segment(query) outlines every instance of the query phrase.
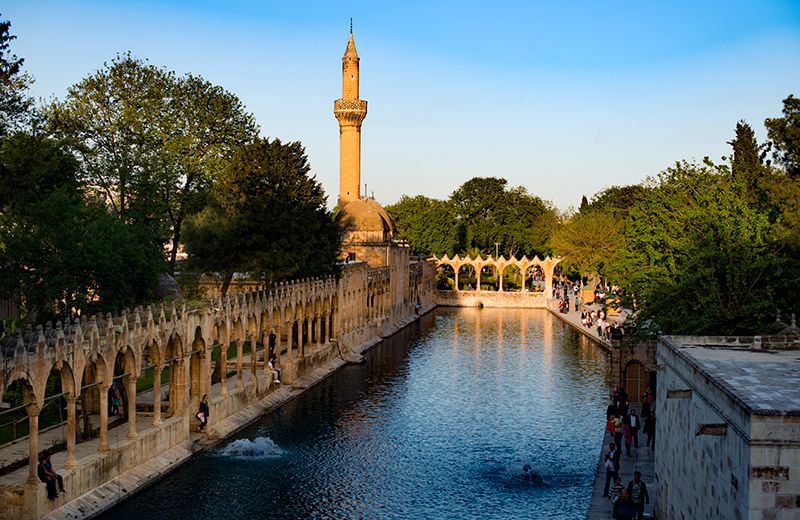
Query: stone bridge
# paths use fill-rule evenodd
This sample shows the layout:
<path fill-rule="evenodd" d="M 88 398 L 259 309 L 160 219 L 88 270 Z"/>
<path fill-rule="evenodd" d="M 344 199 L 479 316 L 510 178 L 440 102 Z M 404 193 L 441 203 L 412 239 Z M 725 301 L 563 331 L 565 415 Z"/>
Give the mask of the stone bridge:
<path fill-rule="evenodd" d="M 244 287 L 240 293 L 224 298 L 214 298 L 195 307 L 183 303 L 127 310 L 118 315 L 85 316 L 68 323 L 46 324 L 24 332 L 7 330 L 0 349 L 0 389 L 4 393 L 15 380 L 20 382 L 30 425 L 28 441 L 28 467 L 0 479 L 0 518 L 42 518 L 58 504 L 47 500 L 44 485 L 37 479 L 39 414 L 46 401 L 63 396 L 67 404 L 66 460 L 59 472 L 63 474 L 70 498 L 75 498 L 184 441 L 199 423 L 195 416 L 203 395 L 211 394 L 213 366 L 212 356 L 220 357 L 219 392 L 210 402 L 209 436 L 215 438 L 214 424 L 254 403 L 279 386 L 264 361 L 267 348 L 277 353 L 284 385 L 291 385 L 295 380 L 336 357 L 357 358 L 349 349 L 388 334 L 415 314 L 416 303 L 426 307 L 433 306 L 434 262 L 419 258 L 400 273 L 392 273 L 390 267 L 371 268 L 364 262 L 347 264 L 341 279 L 305 280 L 269 287 Z M 98 417 L 99 443 L 95 454 L 79 457 L 75 456 L 79 411 Z M 120 388 L 127 425 L 124 439 L 109 443 L 108 391 L 113 382 Z M 150 403 L 137 402 L 136 381 L 152 369 L 154 385 Z M 45 395 L 46 381 L 53 371 L 60 376 L 62 395 Z M 168 396 L 163 404 L 160 381 L 165 370 L 168 374 Z M 227 360 L 227 346 L 236 344 L 236 359 Z M 235 371 L 235 384 L 227 382 L 228 370 Z M 242 353 L 246 342 L 252 347 L 248 356 Z M 152 416 L 152 424 L 140 424 Z"/>

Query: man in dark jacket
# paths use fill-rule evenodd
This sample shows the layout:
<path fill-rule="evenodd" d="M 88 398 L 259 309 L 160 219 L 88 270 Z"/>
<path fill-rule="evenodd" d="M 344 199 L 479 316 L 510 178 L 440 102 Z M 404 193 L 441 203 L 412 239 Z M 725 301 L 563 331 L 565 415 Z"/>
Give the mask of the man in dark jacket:
<path fill-rule="evenodd" d="M 629 498 L 627 490 L 623 490 L 620 494 L 620 496 L 614 503 L 612 511 L 612 518 L 619 520 L 634 520 L 636 516 L 636 507 L 633 501 Z"/>
<path fill-rule="evenodd" d="M 642 426 L 641 419 L 636 413 L 636 409 L 631 409 L 629 414 L 623 418 L 623 423 L 628 425 L 629 431 L 633 439 L 634 443 L 634 447 L 638 448 L 638 432 Z"/>
<path fill-rule="evenodd" d="M 637 520 L 642 520 L 645 503 L 649 504 L 649 495 L 645 484 L 641 479 L 641 473 L 638 471 L 634 471 L 634 479 L 629 484 L 626 491 L 636 509 Z"/>

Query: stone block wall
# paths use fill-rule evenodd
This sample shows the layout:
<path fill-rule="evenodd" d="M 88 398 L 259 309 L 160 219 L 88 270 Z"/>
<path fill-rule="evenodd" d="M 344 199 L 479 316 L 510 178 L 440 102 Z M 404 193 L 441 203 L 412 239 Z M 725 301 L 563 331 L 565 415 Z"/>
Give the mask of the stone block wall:
<path fill-rule="evenodd" d="M 751 464 L 750 437 L 750 416 L 734 398 L 707 376 L 697 364 L 681 353 L 679 347 L 663 337 L 658 345 L 657 362 L 666 369 L 658 372 L 659 397 L 656 401 L 655 493 L 654 511 L 658 519 L 688 519 L 710 518 L 755 520 L 749 511 L 750 507 L 749 473 Z M 702 425 L 727 424 L 726 435 L 701 433 Z"/>

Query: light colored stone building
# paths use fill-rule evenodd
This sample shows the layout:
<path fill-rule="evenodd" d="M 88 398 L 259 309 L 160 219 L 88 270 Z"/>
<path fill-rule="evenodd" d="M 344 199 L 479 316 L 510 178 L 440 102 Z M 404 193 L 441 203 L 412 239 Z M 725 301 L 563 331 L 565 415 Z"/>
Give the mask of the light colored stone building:
<path fill-rule="evenodd" d="M 742 337 L 707 337 L 669 336 L 660 338 L 657 350 L 658 394 L 656 409 L 655 495 L 655 515 L 661 519 L 724 519 L 777 520 L 800 519 L 800 349 L 800 339 L 796 336 Z"/>

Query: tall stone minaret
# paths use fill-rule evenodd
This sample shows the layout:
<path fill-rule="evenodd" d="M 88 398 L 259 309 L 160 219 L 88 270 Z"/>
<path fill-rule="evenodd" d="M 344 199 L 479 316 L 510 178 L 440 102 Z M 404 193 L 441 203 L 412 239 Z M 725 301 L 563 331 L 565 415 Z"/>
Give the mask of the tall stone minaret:
<path fill-rule="evenodd" d="M 342 98 L 334 102 L 334 113 L 340 125 L 340 174 L 339 209 L 342 210 L 346 204 L 359 199 L 360 177 L 360 140 L 361 124 L 367 113 L 367 102 L 359 99 L 359 58 L 356 52 L 353 38 L 351 21 L 350 36 L 343 59 L 343 75 Z"/>

